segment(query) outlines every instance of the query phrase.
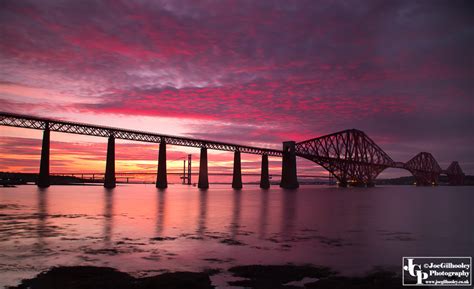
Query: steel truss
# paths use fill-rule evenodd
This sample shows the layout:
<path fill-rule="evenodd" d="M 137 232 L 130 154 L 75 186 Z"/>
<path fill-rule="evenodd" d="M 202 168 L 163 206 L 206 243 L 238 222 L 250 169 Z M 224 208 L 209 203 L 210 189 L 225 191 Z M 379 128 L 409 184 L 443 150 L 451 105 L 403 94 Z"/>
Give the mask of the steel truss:
<path fill-rule="evenodd" d="M 431 153 L 425 152 L 421 152 L 411 159 L 405 164 L 404 168 L 410 171 L 414 175 L 415 179 L 417 185 L 438 185 L 439 176 L 442 172 L 441 168 Z"/>
<path fill-rule="evenodd" d="M 2 112 L 0 112 L 0 125 L 44 130 L 48 126 L 51 131 L 102 137 L 108 137 L 111 135 L 118 139 L 156 143 L 164 142 L 172 145 L 203 148 L 225 151 L 239 151 L 243 153 L 281 157 L 283 152 L 277 150 L 220 142 L 206 140 L 172 136 L 135 130 L 130 130 L 112 127 L 94 125 L 82 123 L 49 119 Z"/>
<path fill-rule="evenodd" d="M 319 164 L 331 173 L 338 180 L 340 185 L 364 185 L 368 186 L 372 185 L 378 174 L 388 167 L 394 166 L 394 161 L 362 131 L 354 129 L 350 129 L 301 142 L 296 144 L 296 155 L 310 160 Z"/>
<path fill-rule="evenodd" d="M 452 185 L 463 185 L 464 183 L 464 179 L 465 175 L 457 161 L 453 161 L 450 165 L 446 170 L 445 173 L 447 174 L 449 182 Z"/>

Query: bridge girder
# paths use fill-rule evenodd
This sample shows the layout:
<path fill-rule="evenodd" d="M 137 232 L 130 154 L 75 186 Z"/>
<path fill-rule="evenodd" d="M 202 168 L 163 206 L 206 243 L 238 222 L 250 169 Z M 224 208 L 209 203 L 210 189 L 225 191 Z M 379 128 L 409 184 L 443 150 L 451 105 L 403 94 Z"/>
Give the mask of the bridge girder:
<path fill-rule="evenodd" d="M 341 186 L 352 185 L 361 186 L 371 186 L 378 175 L 386 168 L 394 165 L 394 161 L 372 140 L 361 130 L 351 129 L 301 142 L 296 144 L 296 155 L 310 160 L 317 163 L 326 169 L 336 178 Z"/>
<path fill-rule="evenodd" d="M 404 168 L 411 172 L 415 178 L 416 185 L 420 186 L 433 185 L 437 185 L 439 180 L 439 175 L 441 174 L 442 170 L 436 160 L 431 153 L 425 152 L 421 152 L 407 162 L 405 164 Z"/>
<path fill-rule="evenodd" d="M 134 130 L 125 129 L 74 122 L 57 120 L 2 112 L 0 112 L 0 125 L 44 130 L 48 124 L 51 131 L 103 137 L 108 137 L 111 135 L 118 139 L 156 143 L 164 142 L 168 144 L 182 146 L 202 148 L 225 151 L 239 151 L 243 153 L 282 157 L 282 152 L 278 150 L 261 148 L 249 146 L 214 141 L 173 136 Z"/>

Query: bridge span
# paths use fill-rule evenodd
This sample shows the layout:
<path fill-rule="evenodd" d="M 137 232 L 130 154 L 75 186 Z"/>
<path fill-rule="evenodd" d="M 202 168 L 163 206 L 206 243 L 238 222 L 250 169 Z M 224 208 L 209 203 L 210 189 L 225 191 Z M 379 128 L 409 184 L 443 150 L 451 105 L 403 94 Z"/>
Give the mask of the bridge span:
<path fill-rule="evenodd" d="M 437 185 L 440 174 L 446 174 L 451 185 L 462 185 L 464 180 L 464 174 L 458 162 L 453 162 L 446 170 L 442 170 L 433 156 L 427 152 L 421 152 L 406 163 L 393 161 L 381 148 L 362 131 L 354 129 L 350 129 L 319 137 L 297 143 L 293 141 L 283 142 L 283 150 L 278 150 L 200 139 L 189 138 L 113 127 L 96 125 L 4 112 L 0 112 L 0 125 L 5 126 L 43 130 L 43 136 L 40 167 L 37 185 L 41 187 L 48 187 L 50 183 L 49 163 L 50 155 L 50 131 L 102 137 L 108 138 L 104 187 L 109 188 L 116 187 L 115 168 L 115 139 L 120 139 L 155 143 L 159 143 L 158 164 L 156 183 L 157 188 L 167 188 L 166 144 L 200 148 L 200 160 L 198 188 L 205 189 L 209 187 L 208 176 L 208 163 L 207 150 L 210 149 L 234 152 L 233 177 L 232 187 L 236 189 L 242 189 L 241 153 L 262 155 L 260 188 L 270 188 L 268 164 L 268 156 L 282 157 L 282 175 L 280 186 L 289 189 L 294 189 L 299 187 L 296 164 L 296 156 L 302 157 L 318 164 L 327 170 L 336 178 L 340 186 L 373 186 L 376 177 L 386 168 L 399 168 L 408 170 L 414 175 L 417 185 Z"/>

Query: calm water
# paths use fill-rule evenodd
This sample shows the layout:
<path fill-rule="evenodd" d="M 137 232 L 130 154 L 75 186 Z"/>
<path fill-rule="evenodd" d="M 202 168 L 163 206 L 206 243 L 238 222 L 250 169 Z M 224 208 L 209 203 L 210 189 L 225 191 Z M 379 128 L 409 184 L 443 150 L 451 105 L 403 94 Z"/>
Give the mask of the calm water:
<path fill-rule="evenodd" d="M 227 185 L 215 185 L 205 192 L 193 187 L 174 185 L 164 191 L 157 191 L 153 185 L 122 185 L 110 192 L 99 186 L 55 186 L 42 191 L 33 186 L 0 189 L 0 285 L 13 285 L 23 278 L 32 276 L 55 265 L 84 265 L 111 266 L 138 276 L 157 274 L 165 270 L 200 271 L 207 268 L 225 268 L 240 264 L 280 264 L 291 262 L 298 264 L 307 263 L 330 266 L 346 274 L 359 274 L 378 266 L 400 271 L 401 256 L 474 256 L 474 193 L 472 187 L 379 187 L 367 189 L 355 188 L 346 189 L 318 186 L 304 186 L 296 191 L 285 191 L 275 186 L 266 192 L 248 184 L 242 191 L 234 191 Z M 226 273 L 212 277 L 215 284 L 225 289 Z"/>

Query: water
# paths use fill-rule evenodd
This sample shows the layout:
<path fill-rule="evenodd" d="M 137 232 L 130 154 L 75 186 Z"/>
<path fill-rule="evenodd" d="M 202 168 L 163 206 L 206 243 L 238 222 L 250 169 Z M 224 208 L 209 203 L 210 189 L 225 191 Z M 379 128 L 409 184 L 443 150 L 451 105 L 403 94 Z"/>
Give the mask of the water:
<path fill-rule="evenodd" d="M 111 266 L 138 276 L 154 275 L 167 270 L 201 271 L 210 268 L 225 268 L 242 264 L 283 264 L 289 262 L 297 264 L 309 263 L 328 266 L 347 274 L 360 274 L 377 266 L 400 272 L 401 256 L 474 256 L 474 209 L 474 194 L 471 187 L 416 187 L 394 186 L 370 188 L 342 188 L 319 186 L 302 186 L 298 191 L 286 191 L 275 186 L 266 192 L 248 184 L 242 191 L 234 191 L 227 185 L 214 185 L 205 193 L 192 186 L 173 185 L 164 191 L 159 191 L 152 185 L 121 185 L 111 192 L 99 186 L 53 186 L 42 191 L 33 186 L 0 189 L 0 285 L 15 285 L 23 278 L 30 277 L 53 266 L 62 265 L 82 265 Z M 224 273 L 212 277 L 214 284 L 224 289 L 228 276 Z"/>

